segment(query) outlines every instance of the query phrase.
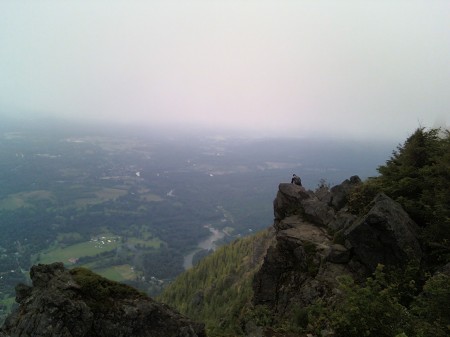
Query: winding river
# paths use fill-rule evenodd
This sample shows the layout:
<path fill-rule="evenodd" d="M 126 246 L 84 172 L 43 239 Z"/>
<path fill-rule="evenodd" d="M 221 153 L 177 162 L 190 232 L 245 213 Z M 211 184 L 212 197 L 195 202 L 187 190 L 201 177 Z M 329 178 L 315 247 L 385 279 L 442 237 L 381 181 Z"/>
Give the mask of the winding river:
<path fill-rule="evenodd" d="M 186 270 L 192 267 L 193 257 L 198 251 L 203 250 L 215 250 L 217 247 L 215 243 L 218 240 L 222 239 L 225 235 L 225 233 L 210 226 L 207 226 L 211 233 L 211 235 L 206 239 L 198 243 L 197 249 L 187 255 L 184 256 L 184 261 L 183 266 L 185 270 Z"/>

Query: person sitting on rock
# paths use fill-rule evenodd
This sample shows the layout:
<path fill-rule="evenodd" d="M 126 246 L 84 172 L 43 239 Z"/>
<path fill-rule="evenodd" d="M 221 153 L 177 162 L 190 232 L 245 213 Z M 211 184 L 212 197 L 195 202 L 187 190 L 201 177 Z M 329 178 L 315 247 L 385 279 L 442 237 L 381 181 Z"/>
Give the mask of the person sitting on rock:
<path fill-rule="evenodd" d="M 291 183 L 299 186 L 302 186 L 301 180 L 300 177 L 299 177 L 295 174 L 293 174 L 293 176 L 291 180 Z"/>

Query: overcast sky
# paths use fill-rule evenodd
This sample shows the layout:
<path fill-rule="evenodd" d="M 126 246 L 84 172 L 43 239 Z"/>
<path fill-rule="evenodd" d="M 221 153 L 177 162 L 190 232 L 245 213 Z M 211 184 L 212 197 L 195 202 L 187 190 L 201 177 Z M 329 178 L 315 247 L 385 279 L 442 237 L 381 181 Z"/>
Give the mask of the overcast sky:
<path fill-rule="evenodd" d="M 0 0 L 0 115 L 17 114 L 45 115 L 158 124 L 231 128 L 256 131 L 263 135 L 307 135 L 320 133 L 358 137 L 381 137 L 402 139 L 419 126 L 449 125 L 450 119 L 450 1 L 340 0 L 255 1 L 251 0 L 206 1 L 151 1 L 87 1 L 16 1 Z"/>

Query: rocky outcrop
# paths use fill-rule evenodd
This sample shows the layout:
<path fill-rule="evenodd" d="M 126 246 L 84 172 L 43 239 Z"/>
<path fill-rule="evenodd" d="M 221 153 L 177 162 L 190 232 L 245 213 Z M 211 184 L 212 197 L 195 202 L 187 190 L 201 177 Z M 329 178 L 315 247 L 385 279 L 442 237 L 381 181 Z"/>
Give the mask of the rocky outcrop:
<path fill-rule="evenodd" d="M 275 223 L 280 220 L 288 216 L 293 214 L 297 214 L 300 210 L 301 201 L 310 198 L 311 194 L 306 191 L 304 187 L 293 184 L 283 183 L 279 185 L 279 189 L 276 197 L 274 201 L 274 213 Z"/>
<path fill-rule="evenodd" d="M 278 231 L 275 244 L 269 248 L 262 266 L 253 281 L 254 296 L 253 300 L 255 304 L 267 305 L 278 314 L 282 315 L 293 306 L 306 306 L 313 303 L 317 298 L 330 295 L 337 286 L 336 276 L 351 273 L 349 268 L 344 264 L 350 260 L 350 251 L 341 245 L 334 244 L 326 229 L 304 221 L 298 216 L 291 216 L 281 221 L 280 225 L 284 228 Z"/>
<path fill-rule="evenodd" d="M 353 176 L 343 182 L 339 185 L 332 187 L 330 191 L 331 197 L 330 204 L 334 209 L 339 210 L 343 208 L 347 204 L 349 195 L 355 187 L 361 184 L 361 179 L 357 176 Z"/>
<path fill-rule="evenodd" d="M 348 212 L 347 202 L 354 188 L 362 182 L 355 176 L 330 189 L 323 187 L 314 192 L 306 190 L 302 187 L 291 184 L 280 184 L 274 204 L 276 239 L 274 243 L 268 250 L 263 264 L 253 281 L 254 303 L 266 305 L 281 316 L 289 312 L 293 307 L 308 306 L 320 298 L 331 299 L 338 290 L 338 276 L 349 275 L 356 279 L 364 279 L 372 274 L 378 264 L 401 267 L 413 259 L 420 262 L 422 254 L 417 235 L 417 227 L 397 202 L 382 194 L 378 195 L 373 201 L 369 212 L 360 218 Z"/>
<path fill-rule="evenodd" d="M 347 248 L 351 249 L 355 260 L 365 266 L 368 272 L 373 271 L 378 264 L 393 266 L 404 266 L 410 261 L 420 261 L 422 257 L 422 253 L 418 237 L 418 227 L 411 219 L 399 204 L 388 197 L 384 194 L 378 194 L 372 202 L 372 206 L 368 213 L 361 218 L 345 231 L 344 235 Z"/>
<path fill-rule="evenodd" d="M 331 189 L 324 187 L 319 188 L 316 192 L 308 191 L 304 188 L 293 184 L 283 183 L 279 185 L 279 189 L 276 197 L 274 201 L 275 228 L 279 227 L 281 220 L 291 215 L 300 215 L 303 219 L 319 226 L 329 227 L 333 230 L 338 230 L 348 226 L 356 219 L 356 216 L 349 214 L 345 208 L 350 194 L 356 186 L 360 185 L 361 181 L 358 176 L 354 176 Z"/>
<path fill-rule="evenodd" d="M 183 316 L 167 306 L 156 302 L 147 296 L 128 286 L 105 279 L 85 269 L 66 270 L 61 262 L 48 265 L 41 265 L 33 266 L 30 273 L 33 286 L 20 285 L 16 286 L 16 300 L 20 306 L 6 320 L 1 330 L 0 336 L 79 337 L 95 336 L 148 337 L 166 337 L 170 336 L 185 337 L 206 337 L 203 324 L 196 323 Z"/>

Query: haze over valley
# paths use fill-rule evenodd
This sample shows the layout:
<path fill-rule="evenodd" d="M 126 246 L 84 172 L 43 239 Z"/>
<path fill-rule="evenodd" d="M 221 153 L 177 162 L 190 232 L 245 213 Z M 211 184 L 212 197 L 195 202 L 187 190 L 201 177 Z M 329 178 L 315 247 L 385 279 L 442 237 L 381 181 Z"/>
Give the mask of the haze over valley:
<path fill-rule="evenodd" d="M 124 282 L 152 296 L 160 295 L 185 270 L 195 271 L 201 261 L 216 267 L 216 257 L 232 252 L 221 264 L 225 289 L 241 270 L 250 305 L 251 282 L 247 267 L 255 272 L 268 247 L 275 213 L 274 202 L 280 183 L 290 183 L 293 174 L 299 175 L 307 192 L 292 183 L 281 187 L 300 189 L 302 198 L 322 191 L 322 197 L 331 198 L 330 188 L 357 174 L 363 181 L 352 202 L 361 213 L 372 193 L 406 189 L 406 195 L 393 193 L 395 201 L 437 217 L 431 222 L 439 228 L 448 216 L 446 186 L 448 133 L 450 118 L 450 31 L 448 23 L 450 2 L 441 0 L 375 1 L 297 1 L 250 0 L 80 1 L 0 1 L 0 323 L 16 304 L 14 286 L 31 281 L 29 272 L 32 265 L 62 262 L 51 270 L 81 270 L 81 279 L 91 274 L 76 267 L 85 267 L 109 279 Z M 401 149 L 401 144 L 415 131 L 414 142 L 406 147 L 403 170 L 396 170 L 397 159 L 390 160 L 385 178 L 378 168 Z M 326 216 L 341 215 L 329 199 L 311 212 Z M 338 242 L 350 221 L 344 215 L 335 238 Z M 286 207 L 300 217 L 303 211 L 287 197 Z M 203 274 L 211 291 L 215 287 L 213 276 Z M 257 249 L 251 245 L 262 238 L 267 241 Z M 218 314 L 216 303 L 211 303 L 211 313 Z M 30 288 L 22 287 L 22 295 L 29 295 Z M 181 285 L 174 293 L 187 293 Z M 422 167 L 419 159 L 431 157 Z M 427 198 L 416 200 L 425 190 Z M 346 213 L 356 211 L 341 205 Z M 350 255 L 350 247 L 339 250 Z M 234 322 L 240 330 L 245 324 Z M 380 174 L 379 179 L 364 180 Z"/>
<path fill-rule="evenodd" d="M 61 261 L 68 266 L 86 266 L 107 277 L 132 284 L 152 294 L 158 293 L 167 281 L 172 279 L 197 260 L 195 253 L 204 255 L 208 249 L 270 226 L 273 218 L 272 202 L 279 182 L 289 182 L 293 173 L 300 175 L 306 188 L 314 189 L 321 183 L 336 184 L 356 173 L 363 178 L 376 174 L 376 168 L 391 151 L 393 144 L 368 142 L 333 141 L 324 139 L 262 138 L 193 134 L 139 128 L 118 130 L 112 125 L 89 124 L 69 125 L 58 120 L 47 119 L 28 123 L 11 120 L 1 126 L 0 145 L 2 188 L 0 198 L 1 227 L 0 258 L 1 295 L 5 310 L 12 304 L 13 288 L 16 283 L 25 281 L 31 264 Z"/>

